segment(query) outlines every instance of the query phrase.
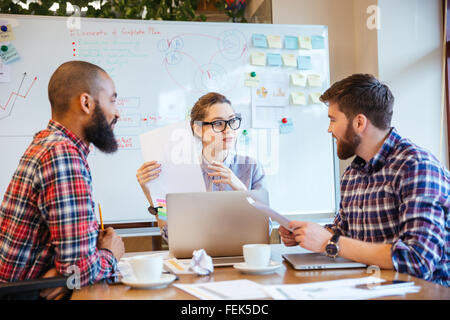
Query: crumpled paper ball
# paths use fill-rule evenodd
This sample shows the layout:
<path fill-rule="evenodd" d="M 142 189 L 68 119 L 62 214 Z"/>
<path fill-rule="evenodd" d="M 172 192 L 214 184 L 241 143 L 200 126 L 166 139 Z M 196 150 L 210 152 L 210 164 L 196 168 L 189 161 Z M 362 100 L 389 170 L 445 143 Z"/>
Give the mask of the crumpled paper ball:
<path fill-rule="evenodd" d="M 212 261 L 212 258 L 208 255 L 207 254 L 204 249 L 194 250 L 190 266 L 190 269 L 194 272 L 199 275 L 208 275 L 213 272 L 214 268 Z"/>

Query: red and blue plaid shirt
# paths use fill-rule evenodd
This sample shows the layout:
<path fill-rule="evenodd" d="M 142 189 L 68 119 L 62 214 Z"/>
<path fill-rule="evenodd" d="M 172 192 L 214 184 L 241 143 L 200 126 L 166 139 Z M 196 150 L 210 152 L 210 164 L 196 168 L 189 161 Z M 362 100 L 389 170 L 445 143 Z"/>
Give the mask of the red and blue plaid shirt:
<path fill-rule="evenodd" d="M 91 197 L 91 175 L 87 160 L 89 147 L 71 132 L 55 121 L 50 120 L 47 129 L 38 132 L 22 157 L 4 196 L 0 209 L 0 282 L 9 282 L 17 280 L 38 278 L 54 266 L 61 275 L 80 275 L 79 282 L 81 286 L 92 284 L 102 279 L 116 280 L 117 261 L 109 250 L 97 249 L 98 226 L 95 215 L 95 206 Z"/>
<path fill-rule="evenodd" d="M 335 232 L 345 236 L 367 242 L 392 244 L 391 255 L 395 270 L 450 287 L 450 220 L 449 216 L 450 206 L 450 173 L 433 155 L 400 136 L 394 127 L 378 153 L 367 164 L 361 157 L 356 157 L 344 174 L 341 181 L 341 200 L 340 211 L 336 216 L 333 225 L 327 225 Z"/>

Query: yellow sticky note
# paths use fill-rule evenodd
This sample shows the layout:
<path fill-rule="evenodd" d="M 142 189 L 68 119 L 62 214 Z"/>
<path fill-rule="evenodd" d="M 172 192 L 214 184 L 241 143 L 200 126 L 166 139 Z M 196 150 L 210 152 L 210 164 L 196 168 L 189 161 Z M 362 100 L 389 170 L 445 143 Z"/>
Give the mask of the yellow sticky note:
<path fill-rule="evenodd" d="M 248 87 L 257 87 L 259 84 L 259 75 L 255 74 L 252 76 L 253 71 L 252 73 L 246 73 L 245 76 L 244 85 Z"/>
<path fill-rule="evenodd" d="M 266 57 L 265 53 L 261 52 L 252 52 L 251 55 L 251 64 L 254 65 L 261 66 L 265 66 L 266 64 Z"/>
<path fill-rule="evenodd" d="M 14 34 L 12 30 L 12 28 L 10 24 L 6 25 L 1 25 L 0 36 L 0 42 L 7 42 L 11 41 L 15 39 Z M 2 31 L 5 30 L 7 31 Z"/>
<path fill-rule="evenodd" d="M 314 74 L 310 74 L 307 76 L 308 86 L 311 87 L 322 87 L 322 80 L 320 75 Z"/>
<path fill-rule="evenodd" d="M 320 98 L 321 95 L 323 95 L 319 92 L 314 92 L 309 94 L 310 98 L 312 104 L 319 104 L 321 103 Z"/>
<path fill-rule="evenodd" d="M 282 43 L 281 36 L 273 35 L 268 35 L 267 38 L 269 48 L 277 48 L 281 49 L 282 47 Z"/>
<path fill-rule="evenodd" d="M 312 49 L 312 45 L 311 38 L 308 36 L 300 36 L 299 39 L 299 43 L 300 49 L 306 49 L 310 50 Z"/>
<path fill-rule="evenodd" d="M 282 58 L 283 64 L 284 66 L 297 67 L 297 56 L 294 54 L 282 54 Z"/>
<path fill-rule="evenodd" d="M 304 87 L 306 86 L 306 82 L 307 80 L 305 75 L 298 73 L 294 73 L 296 74 L 291 74 L 290 77 L 291 84 L 294 86 L 299 86 Z"/>
<path fill-rule="evenodd" d="M 306 105 L 306 101 L 305 96 L 303 92 L 291 92 L 290 96 L 291 100 L 291 103 L 294 105 Z"/>

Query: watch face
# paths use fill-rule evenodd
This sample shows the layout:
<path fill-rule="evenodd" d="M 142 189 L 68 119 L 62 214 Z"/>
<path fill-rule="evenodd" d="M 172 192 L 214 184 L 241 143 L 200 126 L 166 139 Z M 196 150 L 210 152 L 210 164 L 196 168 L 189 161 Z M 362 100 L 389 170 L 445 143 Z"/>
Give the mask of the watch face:
<path fill-rule="evenodd" d="M 328 244 L 326 247 L 326 251 L 328 255 L 333 256 L 337 254 L 337 249 L 336 245 L 332 244 Z"/>

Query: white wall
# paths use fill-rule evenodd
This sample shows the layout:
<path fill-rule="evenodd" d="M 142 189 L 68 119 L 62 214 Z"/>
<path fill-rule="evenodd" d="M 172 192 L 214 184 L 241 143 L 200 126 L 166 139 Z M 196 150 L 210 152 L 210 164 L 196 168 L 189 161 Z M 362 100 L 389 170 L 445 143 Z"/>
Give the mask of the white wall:
<path fill-rule="evenodd" d="M 272 0 L 273 24 L 323 24 L 329 26 L 330 58 L 330 77 L 332 83 L 354 73 L 371 73 L 390 86 L 396 99 L 394 110 L 393 124 L 403 136 L 408 137 L 419 145 L 428 149 L 448 166 L 446 126 L 441 129 L 442 93 L 442 19 L 441 0 Z M 380 30 L 366 28 L 369 15 L 366 11 L 371 4 L 378 4 L 380 16 Z M 340 162 L 341 174 L 351 160 Z M 440 148 L 440 132 L 444 132 L 442 148 Z"/>
<path fill-rule="evenodd" d="M 447 148 L 440 149 L 441 123 L 442 99 L 442 56 L 443 52 L 442 43 L 443 36 L 442 23 L 442 0 L 378 0 L 381 14 L 381 27 L 378 34 L 379 77 L 389 85 L 396 99 L 394 107 L 393 125 L 399 130 L 400 134 L 409 138 L 414 142 L 428 149 L 448 165 Z"/>

